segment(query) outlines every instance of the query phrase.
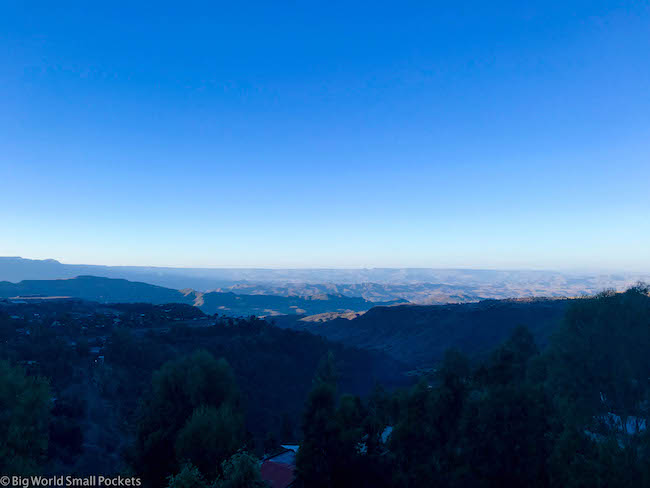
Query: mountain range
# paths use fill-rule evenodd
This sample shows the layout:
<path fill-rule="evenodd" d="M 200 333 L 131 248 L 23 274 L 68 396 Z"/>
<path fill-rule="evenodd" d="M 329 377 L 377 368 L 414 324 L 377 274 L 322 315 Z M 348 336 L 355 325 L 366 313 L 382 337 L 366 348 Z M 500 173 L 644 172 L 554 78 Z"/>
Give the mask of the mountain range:
<path fill-rule="evenodd" d="M 650 281 L 650 273 L 615 273 L 514 270 L 401 268 L 319 269 L 205 268 L 185 268 L 62 264 L 55 260 L 34 260 L 17 257 L 0 257 L 0 280 L 15 283 L 25 280 L 53 280 L 88 275 L 147 283 L 175 290 L 190 289 L 202 293 L 209 292 L 234 293 L 238 295 L 273 295 L 286 297 L 335 296 L 360 297 L 372 302 L 388 302 L 400 299 L 419 304 L 439 304 L 473 302 L 488 298 L 500 299 L 541 296 L 568 297 L 593 294 L 607 288 L 622 290 L 639 281 Z"/>
<path fill-rule="evenodd" d="M 21 298 L 68 297 L 103 303 L 150 303 L 154 304 L 181 303 L 193 305 L 210 314 L 218 313 L 223 315 L 240 316 L 256 315 L 261 316 L 273 316 L 287 314 L 308 315 L 335 312 L 366 311 L 377 304 L 358 297 L 349 297 L 341 295 L 325 295 L 301 297 L 297 296 L 284 297 L 280 296 L 235 294 L 231 292 L 212 292 L 204 293 L 189 289 L 177 290 L 140 282 L 91 276 L 80 276 L 75 278 L 50 280 L 25 280 L 18 283 L 0 282 L 0 298 Z M 381 305 L 391 305 L 405 302 L 404 299 L 379 303 Z"/>
<path fill-rule="evenodd" d="M 39 261 L 16 258 L 0 258 L 0 294 L 0 298 L 71 297 L 102 303 L 181 303 L 194 306 L 209 314 L 270 317 L 280 327 L 302 330 L 351 346 L 380 351 L 413 368 L 428 368 L 438 363 L 447 349 L 456 348 L 474 357 L 484 355 L 504 340 L 517 325 L 527 325 L 540 345 L 544 345 L 564 315 L 570 296 L 589 295 L 607 288 L 620 288 L 649 277 L 639 274 L 569 276 L 561 273 L 516 271 L 395 269 L 347 270 L 262 270 L 145 268 L 68 265 L 51 260 Z M 152 282 L 162 283 L 220 285 L 211 291 L 163 286 Z M 117 276 L 140 277 L 153 282 L 101 276 L 68 276 L 81 271 Z M 11 282 L 23 276 L 44 276 L 57 279 L 28 279 Z M 342 283 L 311 280 L 348 280 Z M 438 283 L 421 281 L 438 279 Z M 537 296 L 548 298 L 515 298 Z"/>
<path fill-rule="evenodd" d="M 425 306 L 409 304 L 389 307 L 379 306 L 361 314 L 331 314 L 326 317 L 303 317 L 289 316 L 276 318 L 276 325 L 309 332 L 346 345 L 385 352 L 394 358 L 415 368 L 434 367 L 443 357 L 445 351 L 451 348 L 459 350 L 471 357 L 478 358 L 488 353 L 505 340 L 517 326 L 524 325 L 530 330 L 539 346 L 544 346 L 555 329 L 560 323 L 571 300 L 565 299 L 511 299 L 507 300 L 486 300 L 476 303 Z"/>
<path fill-rule="evenodd" d="M 18 283 L 0 282 L 0 298 L 10 298 L 14 301 L 29 301 L 35 299 L 70 297 L 100 303 L 146 303 L 157 304 L 180 303 L 197 307 L 205 313 L 232 316 L 254 315 L 270 318 L 279 327 L 306 331 L 346 345 L 382 352 L 415 369 L 431 367 L 438 363 L 447 349 L 456 348 L 473 357 L 478 357 L 488 352 L 504 340 L 517 325 L 524 325 L 529 328 L 540 345 L 544 345 L 564 314 L 569 299 L 532 299 L 484 300 L 474 303 L 435 305 L 417 305 L 406 303 L 402 300 L 374 303 L 359 297 L 349 297 L 341 295 L 324 295 L 303 297 L 235 294 L 231 292 L 198 292 L 190 289 L 178 290 L 128 280 L 86 276 L 76 278 L 53 280 L 26 280 Z"/>

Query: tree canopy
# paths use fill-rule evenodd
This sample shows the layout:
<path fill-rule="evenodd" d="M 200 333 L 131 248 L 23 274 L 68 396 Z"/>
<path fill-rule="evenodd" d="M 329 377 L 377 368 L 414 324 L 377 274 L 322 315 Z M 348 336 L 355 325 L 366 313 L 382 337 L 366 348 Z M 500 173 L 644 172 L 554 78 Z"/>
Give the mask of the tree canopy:
<path fill-rule="evenodd" d="M 48 382 L 40 377 L 27 376 L 22 368 L 12 366 L 6 361 L 0 359 L 0 473 L 8 475 L 13 474 L 26 475 L 38 471 L 39 467 L 43 462 L 47 453 L 51 400 Z"/>

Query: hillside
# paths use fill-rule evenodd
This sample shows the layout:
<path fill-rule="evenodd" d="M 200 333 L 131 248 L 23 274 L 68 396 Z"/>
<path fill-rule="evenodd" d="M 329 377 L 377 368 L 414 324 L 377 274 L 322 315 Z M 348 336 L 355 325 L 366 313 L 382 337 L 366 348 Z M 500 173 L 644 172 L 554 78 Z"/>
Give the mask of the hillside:
<path fill-rule="evenodd" d="M 650 273 L 565 272 L 540 270 L 441 269 L 419 268 L 294 269 L 234 268 L 179 268 L 136 266 L 112 266 L 65 264 L 52 259 L 36 260 L 14 257 L 0 257 L 0 281 L 19 282 L 25 280 L 47 280 L 72 278 L 83 275 L 123 279 L 151 284 L 173 289 L 189 289 L 205 292 L 213 291 L 243 295 L 271 295 L 289 297 L 332 295 L 363 298 L 373 302 L 386 302 L 399 299 L 423 305 L 472 302 L 490 298 L 499 299 L 544 296 L 558 297 L 588 295 L 610 288 L 623 290 L 639 281 L 650 280 Z"/>
<path fill-rule="evenodd" d="M 403 375 L 404 365 L 380 353 L 349 348 L 310 334 L 280 329 L 258 319 L 208 318 L 196 308 L 185 305 L 112 304 L 108 306 L 78 300 L 51 300 L 16 303 L 0 300 L 0 357 L 26 366 L 32 375 L 48 377 L 54 396 L 59 398 L 54 414 L 54 422 L 65 427 L 62 432 L 55 431 L 50 438 L 51 457 L 47 468 L 88 473 L 102 472 L 113 473 L 122 468 L 121 450 L 132 439 L 138 403 L 151 383 L 152 373 L 167 361 L 192 353 L 200 349 L 227 360 L 233 370 L 242 395 L 242 409 L 246 412 L 247 428 L 252 435 L 251 448 L 263 449 L 264 438 L 269 432 L 278 437 L 288 426 L 295 437 L 299 435 L 301 412 L 319 362 L 330 351 L 336 355 L 342 390 L 365 396 L 378 383 L 390 388 L 407 385 L 410 381 Z M 75 405 L 73 418 L 63 409 L 63 405 Z"/>
<path fill-rule="evenodd" d="M 377 304 L 358 297 L 328 294 L 308 297 L 291 296 L 287 297 L 264 295 L 240 295 L 229 292 L 217 292 L 203 293 L 188 289 L 180 291 L 140 282 L 89 276 L 81 276 L 76 278 L 55 280 L 29 280 L 18 283 L 0 282 L 0 298 L 23 297 L 70 297 L 103 303 L 150 303 L 154 304 L 177 303 L 190 304 L 196 306 L 206 313 L 236 316 L 274 316 L 286 314 L 306 314 L 310 315 L 331 312 L 365 311 Z M 404 299 L 387 302 L 381 302 L 377 305 L 388 305 L 404 303 Z"/>
<path fill-rule="evenodd" d="M 455 348 L 471 356 L 479 356 L 490 351 L 507 338 L 517 325 L 527 325 L 539 344 L 545 344 L 553 330 L 560 322 L 570 300 L 554 299 L 537 299 L 532 300 L 487 300 L 476 303 L 432 306 L 408 305 L 389 307 L 376 307 L 351 320 L 347 317 L 337 317 L 332 320 L 308 317 L 302 319 L 287 317 L 275 320 L 279 326 L 308 331 L 347 345 L 383 351 L 395 358 L 416 367 L 432 366 L 440 360 L 447 349 Z"/>
<path fill-rule="evenodd" d="M 133 282 L 122 279 L 112 279 L 89 276 L 81 276 L 71 279 L 43 280 L 28 280 L 17 283 L 0 282 L 0 298 L 41 296 L 46 297 L 71 297 L 103 303 L 132 303 L 137 302 L 158 304 L 171 303 L 192 303 L 193 297 L 189 295 L 185 295 L 179 291 L 139 282 Z"/>
<path fill-rule="evenodd" d="M 362 298 L 328 294 L 305 297 L 293 296 L 241 295 L 230 292 L 217 292 L 203 293 L 192 290 L 176 290 L 132 281 L 86 276 L 72 279 L 58 280 L 25 281 L 18 283 L 0 282 L 0 298 L 19 297 L 71 297 L 102 303 L 146 303 L 155 304 L 180 303 L 195 306 L 205 313 L 232 316 L 251 316 L 269 317 L 281 327 L 304 330 L 347 345 L 386 352 L 396 359 L 416 367 L 432 365 L 439 361 L 446 349 L 453 347 L 472 355 L 487 352 L 504 340 L 517 325 L 527 325 L 540 344 L 545 343 L 554 327 L 558 324 L 565 310 L 567 299 L 487 300 L 475 303 L 440 305 L 402 305 L 403 301 L 373 303 Z"/>
<path fill-rule="evenodd" d="M 318 314 L 332 312 L 365 311 L 376 305 L 386 306 L 404 303 L 406 300 L 397 300 L 377 303 L 371 302 L 359 297 L 349 297 L 341 295 L 322 295 L 306 297 L 291 296 L 287 297 L 267 295 L 240 295 L 233 293 L 210 292 L 205 294 L 198 294 L 197 303 L 205 313 L 221 313 L 239 315 L 273 316 L 287 314 Z"/>

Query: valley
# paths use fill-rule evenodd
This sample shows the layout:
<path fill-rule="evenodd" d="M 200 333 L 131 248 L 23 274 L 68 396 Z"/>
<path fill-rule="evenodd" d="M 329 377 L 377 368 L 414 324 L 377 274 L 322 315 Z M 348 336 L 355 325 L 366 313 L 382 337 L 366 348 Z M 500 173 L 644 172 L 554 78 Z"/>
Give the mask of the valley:
<path fill-rule="evenodd" d="M 401 300 L 421 304 L 440 304 L 474 302 L 483 299 L 500 299 L 534 297 L 574 297 L 594 294 L 606 289 L 623 290 L 640 281 L 650 281 L 650 273 L 635 272 L 515 270 L 403 268 L 300 269 L 260 268 L 186 268 L 82 265 L 62 263 L 53 259 L 35 260 L 16 257 L 0 257 L 0 280 L 15 283 L 26 280 L 48 280 L 74 278 L 80 276 L 92 276 L 140 282 L 176 290 L 188 289 L 200 293 L 215 292 L 242 295 L 266 295 L 286 297 L 314 297 L 330 295 L 361 298 L 376 304 Z"/>

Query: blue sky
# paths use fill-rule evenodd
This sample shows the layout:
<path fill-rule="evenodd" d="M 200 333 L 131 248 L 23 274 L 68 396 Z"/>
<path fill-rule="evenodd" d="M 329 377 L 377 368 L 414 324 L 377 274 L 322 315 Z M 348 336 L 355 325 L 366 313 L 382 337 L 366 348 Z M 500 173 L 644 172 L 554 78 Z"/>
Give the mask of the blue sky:
<path fill-rule="evenodd" d="M 650 7 L 646 1 L 568 1 L 562 2 L 274 2 L 154 2 L 2 2 L 0 14 L 0 255 L 58 259 L 70 263 L 195 266 L 394 266 L 650 270 Z"/>

